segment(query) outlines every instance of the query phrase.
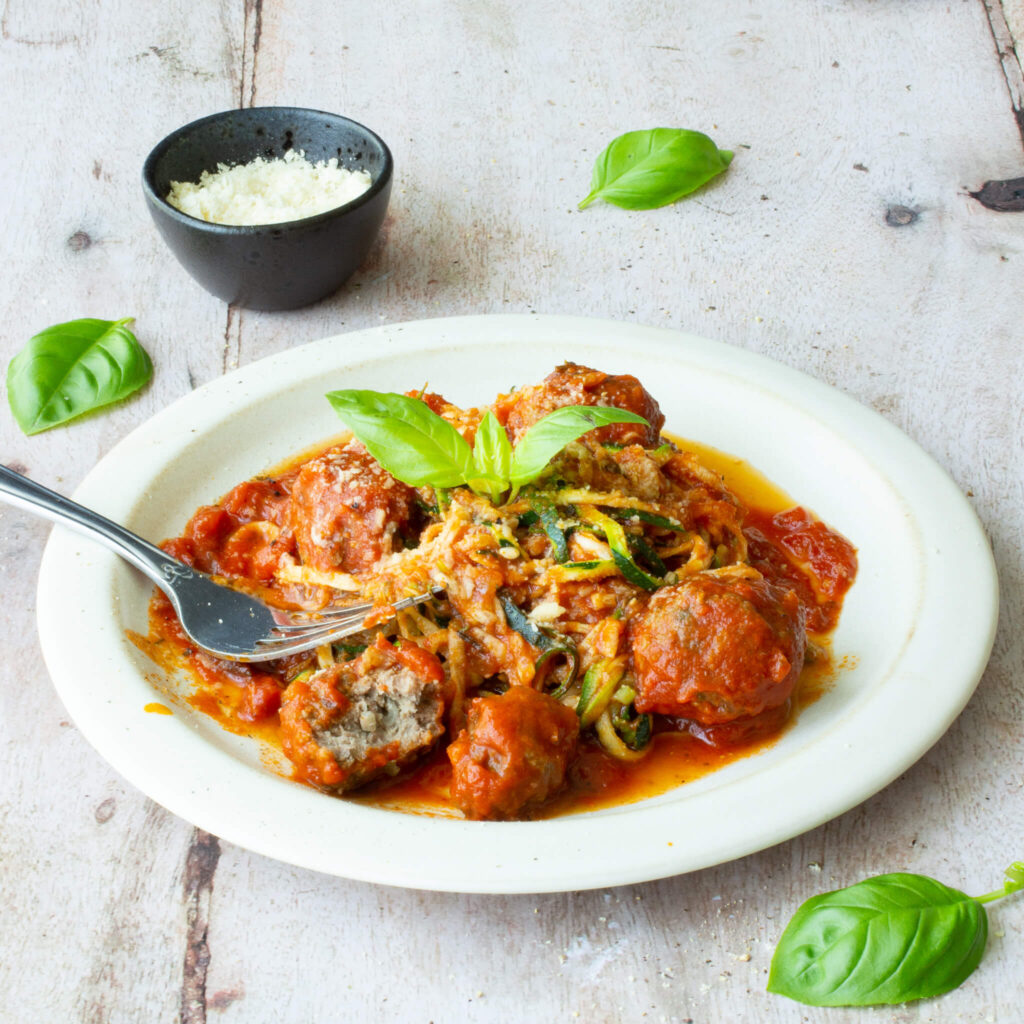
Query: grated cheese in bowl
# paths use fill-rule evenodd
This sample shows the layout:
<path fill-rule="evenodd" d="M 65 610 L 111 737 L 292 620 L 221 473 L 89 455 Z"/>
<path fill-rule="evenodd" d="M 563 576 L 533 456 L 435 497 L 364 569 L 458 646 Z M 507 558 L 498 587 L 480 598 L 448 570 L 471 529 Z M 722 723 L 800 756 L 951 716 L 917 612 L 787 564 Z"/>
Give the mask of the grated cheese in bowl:
<path fill-rule="evenodd" d="M 314 163 L 306 160 L 302 151 L 288 150 L 283 157 L 269 160 L 259 157 L 246 164 L 231 166 L 219 164 L 216 172 L 203 171 L 198 183 L 172 181 L 166 202 L 185 214 L 212 223 L 241 226 L 263 225 L 298 220 L 331 210 L 350 202 L 368 190 L 373 180 L 366 170 L 353 171 L 341 166 L 336 158 Z"/>

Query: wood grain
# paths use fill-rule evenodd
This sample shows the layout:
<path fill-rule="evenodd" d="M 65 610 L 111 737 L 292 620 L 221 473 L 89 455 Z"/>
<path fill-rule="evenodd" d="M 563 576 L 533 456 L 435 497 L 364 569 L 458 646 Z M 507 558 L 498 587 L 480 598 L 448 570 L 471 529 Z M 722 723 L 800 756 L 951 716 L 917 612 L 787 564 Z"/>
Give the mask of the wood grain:
<path fill-rule="evenodd" d="M 34 588 L 46 527 L 19 512 L 0 507 L 0 563 L 6 576 L 0 722 L 0 882 L 6 912 L 0 974 L 0 1019 L 98 1022 L 457 1021 L 1015 1022 L 1023 1000 L 1024 903 L 998 905 L 987 959 L 962 989 L 937 1002 L 863 1011 L 812 1011 L 763 992 L 773 944 L 798 903 L 816 892 L 890 869 L 924 871 L 972 892 L 992 889 L 1006 864 L 1024 854 L 1024 638 L 1024 499 L 1022 291 L 1024 216 L 987 211 L 967 195 L 987 180 L 1019 176 L 1024 161 L 1011 78 L 1023 20 L 1018 0 L 932 3 L 748 0 L 509 4 L 380 0 L 363 6 L 308 0 L 144 4 L 6 0 L 0 13 L 2 219 L 8 257 L 0 283 L 6 359 L 41 326 L 75 317 L 132 315 L 158 370 L 148 390 L 103 415 L 28 440 L 1 417 L 2 459 L 67 492 L 122 436 L 178 396 L 233 367 L 314 338 L 404 319 L 487 312 L 575 313 L 684 329 L 767 354 L 824 380 L 880 411 L 935 456 L 970 497 L 992 541 L 1001 576 L 1002 615 L 993 659 L 973 701 L 942 740 L 899 780 L 855 810 L 778 848 L 688 876 L 613 890 L 529 897 L 456 896 L 389 889 L 320 876 L 233 847 L 164 812 L 115 775 L 69 723 L 48 681 L 34 632 Z M 396 154 L 395 190 L 387 224 L 367 264 L 336 296 L 287 315 L 229 309 L 200 289 L 169 256 L 147 218 L 137 181 L 144 154 L 170 129 L 218 108 L 288 102 L 342 112 L 380 131 Z M 661 123 L 701 129 L 738 154 L 727 175 L 690 200 L 650 214 L 577 207 L 596 154 L 617 132 Z"/>

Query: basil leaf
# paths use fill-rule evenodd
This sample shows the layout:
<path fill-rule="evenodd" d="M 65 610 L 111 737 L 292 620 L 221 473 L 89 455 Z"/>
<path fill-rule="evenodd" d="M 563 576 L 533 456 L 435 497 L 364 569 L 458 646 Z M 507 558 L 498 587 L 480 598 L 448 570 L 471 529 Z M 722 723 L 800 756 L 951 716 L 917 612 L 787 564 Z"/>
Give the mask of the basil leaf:
<path fill-rule="evenodd" d="M 657 128 L 649 130 L 628 132 L 614 139 L 597 158 L 592 174 L 591 191 L 578 205 L 581 210 L 598 198 L 622 208 L 640 210 L 660 207 L 671 203 L 692 192 L 726 170 L 734 156 L 731 151 L 719 149 L 711 139 L 703 133 L 682 129 Z"/>
<path fill-rule="evenodd" d="M 809 1005 L 832 1006 L 891 1004 L 939 995 L 959 986 L 978 966 L 987 941 L 987 915 L 978 901 L 931 878 L 906 872 L 875 876 L 852 886 L 814 897 L 803 904 L 784 931 L 772 960 L 768 990 Z"/>
<path fill-rule="evenodd" d="M 7 390 L 10 407 L 19 427 L 28 435 L 35 434 L 122 399 L 144 385 L 152 377 L 152 362 L 127 325 L 134 319 L 130 317 L 115 321 L 85 318 L 50 327 L 34 336 L 10 362 L 7 373 Z"/>
<path fill-rule="evenodd" d="M 1005 870 L 1004 895 L 1008 895 L 1019 891 L 1024 890 L 1024 862 L 1015 862 Z"/>
<path fill-rule="evenodd" d="M 512 454 L 512 448 L 506 432 L 492 412 L 488 410 L 477 428 L 473 450 L 474 463 L 483 476 L 493 476 L 498 479 L 507 480 Z"/>
<path fill-rule="evenodd" d="M 489 409 L 477 428 L 472 454 L 475 467 L 475 479 L 471 482 L 485 481 L 490 485 L 486 488 L 496 504 L 502 492 L 508 488 L 509 471 L 512 455 L 512 448 L 505 430 L 494 415 Z"/>
<path fill-rule="evenodd" d="M 464 483 L 474 475 L 472 451 L 461 434 L 420 400 L 397 394 L 360 390 L 340 390 L 326 395 L 339 417 L 384 469 L 413 488 L 427 485 L 437 488 L 450 488 Z"/>
<path fill-rule="evenodd" d="M 533 480 L 542 472 L 552 458 L 568 444 L 591 430 L 608 424 L 624 422 L 647 423 L 644 418 L 628 411 L 602 406 L 567 406 L 555 410 L 531 426 L 523 435 L 514 448 L 509 473 L 510 482 L 517 488 Z"/>
<path fill-rule="evenodd" d="M 1004 883 L 1001 888 L 974 898 L 977 902 L 984 904 L 998 900 L 1024 889 L 1024 862 L 1019 861 L 1013 863 L 1005 870 Z"/>

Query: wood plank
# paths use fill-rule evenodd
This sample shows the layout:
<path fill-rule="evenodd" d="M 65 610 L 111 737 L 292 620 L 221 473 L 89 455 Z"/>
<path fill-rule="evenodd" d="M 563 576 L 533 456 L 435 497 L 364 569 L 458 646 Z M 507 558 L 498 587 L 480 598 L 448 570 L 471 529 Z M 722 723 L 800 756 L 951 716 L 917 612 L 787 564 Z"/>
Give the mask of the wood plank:
<path fill-rule="evenodd" d="M 1015 41 L 1021 39 L 1024 32 L 1024 4 L 1019 0 L 1010 0 L 1004 4 L 1001 0 L 986 0 L 985 5 L 998 56 L 1004 75 L 1010 99 L 1018 125 L 1024 138 L 1024 72 L 1022 68 L 1020 51 Z"/>
<path fill-rule="evenodd" d="M 34 636 L 34 586 L 45 528 L 21 513 L 0 508 L 0 563 L 7 573 L 0 713 L 0 883 L 10 923 L 0 964 L 0 1018 L 83 1021 L 509 1021 L 1011 1021 L 1024 996 L 1018 965 L 1024 931 L 1019 902 L 994 908 L 991 950 L 976 976 L 942 1002 L 866 1011 L 812 1011 L 763 993 L 772 947 L 794 907 L 813 893 L 889 869 L 920 870 L 976 893 L 993 887 L 1024 833 L 1023 642 L 1014 626 L 1024 610 L 1019 263 L 1024 257 L 1020 218 L 986 211 L 966 195 L 985 180 L 1020 174 L 1021 141 L 985 5 L 977 0 L 941 5 L 798 3 L 645 4 L 642 13 L 604 0 L 587 4 L 375 4 L 359 10 L 318 0 L 204 5 L 204 31 L 186 31 L 193 7 L 8 1 L 0 18 L 0 65 L 6 138 L 44 140 L 0 151 L 3 217 L 12 258 L 0 282 L 9 356 L 35 329 L 73 316 L 137 314 L 139 335 L 155 357 L 157 378 L 143 395 L 74 427 L 25 440 L 0 417 L 4 459 L 67 491 L 133 425 L 222 370 L 317 337 L 405 319 L 479 312 L 567 312 L 681 328 L 762 352 L 839 386 L 911 433 L 972 496 L 1000 563 L 1004 612 L 993 660 L 974 700 L 938 745 L 894 784 L 859 808 L 793 841 L 726 866 L 642 886 L 535 897 L 451 896 L 389 889 L 318 876 L 209 839 L 150 803 L 108 768 L 67 721 L 48 682 Z M 296 314 L 230 311 L 197 287 L 167 255 L 138 196 L 137 172 L 149 147 L 179 123 L 239 103 L 297 103 L 346 113 L 380 131 L 396 153 L 397 184 L 385 232 L 368 263 L 338 295 Z M 618 131 L 661 123 L 701 128 L 738 152 L 729 175 L 692 200 L 652 213 L 576 209 L 598 150 Z M 1009 32 L 1020 40 L 1019 4 L 1001 4 Z"/>
<path fill-rule="evenodd" d="M 3 88 L 5 146 L 0 156 L 3 219 L 8 257 L 0 283 L 0 302 L 5 314 L 5 359 L 43 326 L 82 316 L 136 316 L 136 330 L 157 366 L 154 381 L 141 395 L 70 428 L 25 439 L 6 414 L 0 427 L 3 461 L 67 493 L 117 440 L 168 402 L 223 371 L 224 305 L 199 291 L 171 259 L 148 219 L 139 184 L 142 159 L 163 134 L 199 114 L 233 105 L 237 93 L 242 22 L 231 3 L 205 5 L 210 30 L 187 37 L 179 8 L 114 2 L 100 6 L 8 0 L 0 18 L 0 79 Z M 0 506 L 0 560 L 6 580 L 3 625 L 5 659 L 0 672 L 0 748 L 5 766 L 0 794 L 0 890 L 5 908 L 4 953 L 0 960 L 0 1019 L 100 1022 L 177 1019 L 181 996 L 187 932 L 183 871 L 193 828 L 157 807 L 117 776 L 77 733 L 48 681 L 35 636 L 35 585 L 47 526 L 24 513 Z"/>

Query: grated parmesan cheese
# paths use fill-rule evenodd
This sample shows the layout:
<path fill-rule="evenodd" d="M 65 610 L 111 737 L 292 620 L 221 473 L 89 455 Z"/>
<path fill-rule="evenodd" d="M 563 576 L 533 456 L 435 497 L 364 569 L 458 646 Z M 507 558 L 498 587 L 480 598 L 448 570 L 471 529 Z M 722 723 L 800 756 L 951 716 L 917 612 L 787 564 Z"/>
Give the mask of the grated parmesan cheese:
<path fill-rule="evenodd" d="M 528 618 L 535 623 L 545 624 L 555 621 L 565 613 L 566 609 L 556 602 L 552 600 L 545 600 L 539 604 L 529 612 Z"/>
<path fill-rule="evenodd" d="M 339 165 L 337 158 L 313 164 L 302 151 L 288 150 L 282 158 L 268 160 L 258 157 L 246 164 L 231 166 L 219 164 L 215 174 L 204 170 L 198 183 L 172 182 L 167 202 L 185 214 L 213 223 L 232 225 L 263 225 L 295 220 L 322 213 L 348 203 L 368 190 L 372 182 L 369 172 L 362 170 L 352 171 Z"/>

